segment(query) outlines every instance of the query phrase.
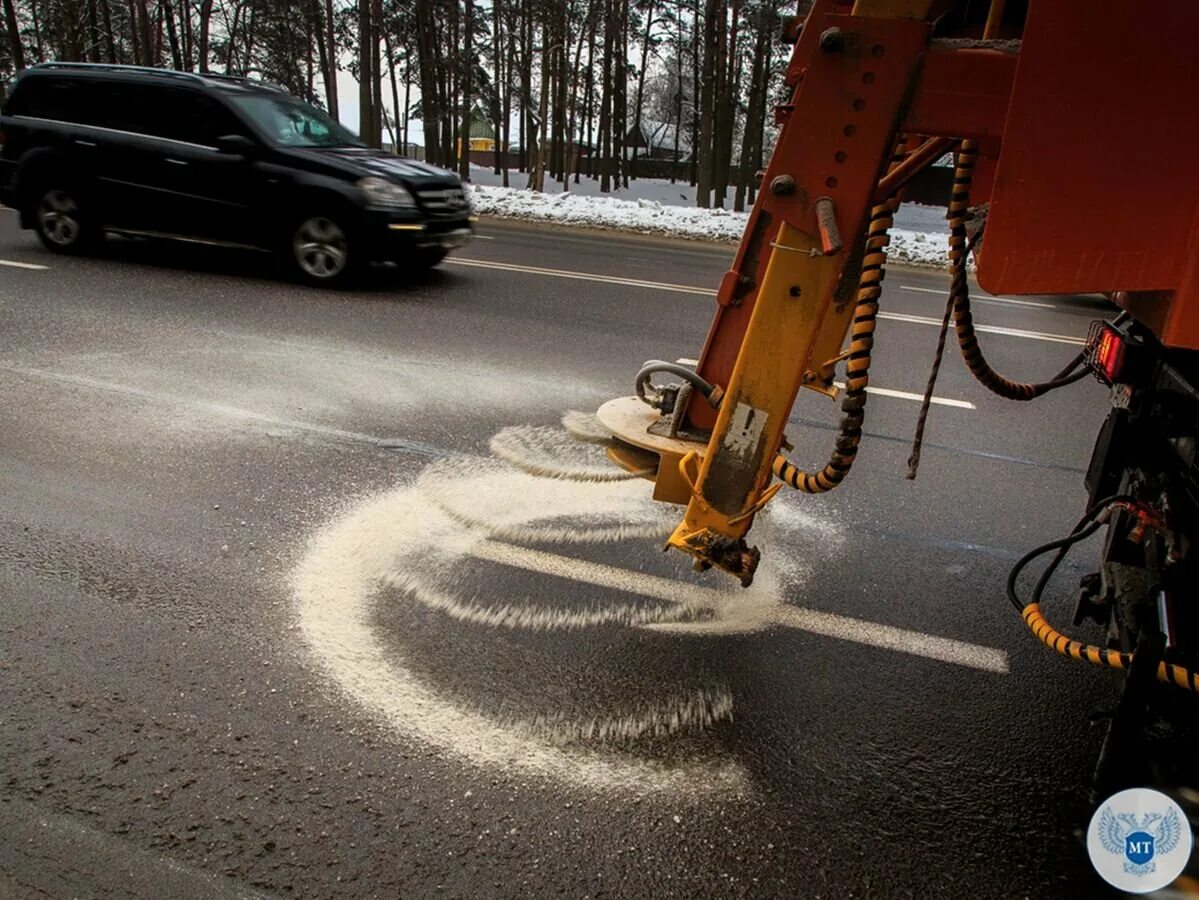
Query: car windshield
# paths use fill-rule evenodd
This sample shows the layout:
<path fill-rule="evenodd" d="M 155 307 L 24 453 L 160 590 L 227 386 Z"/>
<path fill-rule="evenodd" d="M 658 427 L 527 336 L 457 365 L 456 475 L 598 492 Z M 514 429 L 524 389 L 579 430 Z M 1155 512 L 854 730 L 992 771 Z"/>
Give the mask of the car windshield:
<path fill-rule="evenodd" d="M 236 106 L 262 130 L 272 142 L 280 145 L 308 147 L 365 146 L 358 136 L 318 109 L 295 98 L 265 94 L 243 94 L 230 97 Z"/>

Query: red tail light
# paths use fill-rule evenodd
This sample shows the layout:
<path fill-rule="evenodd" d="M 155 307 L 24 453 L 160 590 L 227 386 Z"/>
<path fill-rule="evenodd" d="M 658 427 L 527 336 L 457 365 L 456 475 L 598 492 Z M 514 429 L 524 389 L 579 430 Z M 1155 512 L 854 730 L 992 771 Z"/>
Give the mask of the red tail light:
<path fill-rule="evenodd" d="M 1123 335 L 1108 323 L 1096 322 L 1092 327 L 1087 346 L 1087 356 L 1090 367 L 1101 380 L 1109 384 L 1117 383 L 1125 366 L 1126 354 L 1126 343 Z"/>

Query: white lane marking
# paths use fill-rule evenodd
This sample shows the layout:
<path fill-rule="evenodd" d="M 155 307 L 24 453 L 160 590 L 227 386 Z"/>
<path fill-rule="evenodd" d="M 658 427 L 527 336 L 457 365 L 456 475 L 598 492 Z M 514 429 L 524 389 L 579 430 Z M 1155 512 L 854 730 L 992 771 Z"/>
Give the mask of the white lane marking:
<path fill-rule="evenodd" d="M 466 266 L 493 269 L 568 279 L 620 285 L 707 296 L 714 296 L 715 292 L 710 289 L 697 287 L 588 273 L 572 272 L 563 270 L 461 258 L 450 258 L 445 262 Z"/>
<path fill-rule="evenodd" d="M 989 333 L 1042 341 L 1080 346 L 1086 345 L 1084 339 L 1072 336 L 996 326 L 982 325 L 975 322 L 974 331 L 982 333 Z M 878 318 L 914 324 L 931 325 L 939 328 L 942 323 L 942 319 L 914 315 L 895 313 L 885 313 L 879 312 Z"/>
<path fill-rule="evenodd" d="M 489 236 L 475 233 L 474 239 L 483 240 L 495 240 L 495 236 Z"/>
<path fill-rule="evenodd" d="M 923 394 L 895 390 L 871 386 L 867 386 L 867 393 L 887 397 L 919 402 L 923 402 Z M 955 408 L 973 410 L 977 408 L 974 403 L 950 398 L 940 397 L 935 395 L 930 399 L 932 404 Z M 845 389 L 845 384 L 841 382 L 834 382 L 835 386 L 843 390 Z"/>
<path fill-rule="evenodd" d="M 24 269 L 36 271 L 45 271 L 49 269 L 49 266 L 10 260 L 0 259 L 0 266 L 14 268 Z"/>
<path fill-rule="evenodd" d="M 983 297 L 971 296 L 971 302 L 982 302 L 1000 304 L 1008 304 L 1027 307 L 1050 309 L 1059 309 L 1060 307 L 1048 303 L 1000 297 L 989 296 Z M 947 289 L 934 289 L 900 284 L 899 289 L 905 291 L 935 294 L 947 298 Z"/>
<path fill-rule="evenodd" d="M 876 395 L 919 402 L 923 401 L 923 395 L 914 393 L 872 386 L 868 386 L 867 392 Z M 971 402 L 941 397 L 934 395 L 930 402 L 934 404 L 949 407 L 973 410 L 977 408 L 975 404 Z M 698 360 L 687 358 L 680 358 L 676 360 L 677 364 L 694 366 L 698 365 Z M 835 386 L 844 391 L 846 385 L 841 382 L 834 382 Z"/>
<path fill-rule="evenodd" d="M 552 277 L 612 284 L 712 297 L 716 296 L 716 291 L 706 288 L 570 271 L 487 261 L 452 258 L 446 261 L 453 264 Z M 975 331 L 1034 340 L 1083 346 L 1086 342 L 1083 338 L 1005 327 L 974 324 Z M 941 327 L 941 319 L 897 313 L 879 312 L 877 318 L 907 323 Z"/>
<path fill-rule="evenodd" d="M 41 369 L 0 363 L 0 371 L 123 395 L 136 397 L 149 401 L 189 407 L 217 415 L 256 422 L 287 429 L 307 432 L 326 437 L 378 446 L 388 443 L 386 439 L 367 434 L 269 415 L 224 404 L 198 400 L 190 398 L 87 377 Z M 429 451 L 443 452 L 430 446 Z M 413 442 L 404 442 L 405 447 Z"/>
<path fill-rule="evenodd" d="M 774 621 L 781 625 L 825 636 L 1000 674 L 1007 674 L 1009 670 L 1007 654 L 1002 650 L 853 618 L 784 604 L 775 614 Z"/>
<path fill-rule="evenodd" d="M 777 624 L 833 638 L 891 650 L 976 669 L 1003 674 L 1008 672 L 1007 654 L 1002 650 L 832 613 L 789 605 L 780 601 L 768 615 L 766 625 Z M 469 551 L 472 557 L 512 567 L 676 603 L 680 596 L 680 583 L 670 579 L 494 541 L 482 541 Z M 705 608 L 724 609 L 737 600 L 737 593 L 690 585 L 686 590 L 690 612 Z M 684 630 L 686 626 L 671 624 L 668 628 L 674 631 Z M 703 630 L 704 624 L 700 621 L 695 631 Z"/>

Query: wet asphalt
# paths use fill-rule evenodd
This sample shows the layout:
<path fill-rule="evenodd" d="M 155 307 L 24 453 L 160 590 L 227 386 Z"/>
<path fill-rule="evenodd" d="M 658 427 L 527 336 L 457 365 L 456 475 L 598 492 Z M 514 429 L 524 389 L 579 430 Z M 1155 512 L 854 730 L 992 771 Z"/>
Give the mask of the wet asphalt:
<path fill-rule="evenodd" d="M 649 535 L 600 542 L 594 533 L 621 520 L 602 484 L 563 509 L 525 496 L 547 488 L 506 474 L 488 444 L 509 426 L 555 426 L 563 413 L 627 393 L 643 359 L 696 357 L 711 315 L 711 297 L 567 275 L 596 275 L 714 289 L 732 248 L 487 221 L 462 258 L 419 280 L 383 273 L 352 294 L 309 290 L 285 282 L 258 256 L 119 241 L 91 259 L 53 257 L 0 211 L 0 259 L 48 268 L 0 268 L 0 896 L 71 897 L 775 896 L 834 897 L 1093 896 L 1102 889 L 1074 832 L 1085 823 L 1087 783 L 1101 737 L 1088 720 L 1117 697 L 1108 675 L 1051 655 L 1031 638 L 1002 595 L 1007 569 L 1027 548 L 1066 533 L 1083 505 L 1082 473 L 1107 404 L 1104 389 L 1089 381 L 1029 405 L 1004 403 L 973 382 L 958 358 L 949 355 L 936 394 L 974 407 L 934 406 L 919 479 L 903 478 L 918 405 L 905 397 L 872 396 L 859 464 L 842 489 L 821 498 L 786 497 L 762 533 L 778 603 L 854 620 L 853 630 L 907 635 L 895 647 L 775 622 L 745 631 L 644 628 L 621 620 L 532 628 L 510 610 L 584 616 L 620 607 L 632 617 L 702 587 L 730 591 L 714 574 L 697 575 Z M 1055 373 L 1104 307 L 1096 298 L 1025 298 L 1041 305 L 979 303 L 976 320 L 1022 333 L 979 335 L 996 368 L 1023 379 Z M 897 392 L 921 392 L 934 345 L 942 301 L 942 274 L 895 268 L 889 275 L 872 384 Z M 804 396 L 789 427 L 798 460 L 821 461 L 838 417 L 833 403 Z M 1002 665 L 964 665 L 909 650 L 917 635 L 946 639 Z M 492 536 L 526 563 L 480 558 L 463 518 L 508 526 Z M 1051 609 L 1068 622 L 1070 587 L 1095 554 L 1087 547 L 1060 577 Z M 653 506 L 632 496 L 628 507 L 653 518 Z M 379 553 L 391 578 L 370 580 Z M 336 606 L 358 589 L 362 607 Z M 449 483 L 464 487 L 447 511 Z"/>

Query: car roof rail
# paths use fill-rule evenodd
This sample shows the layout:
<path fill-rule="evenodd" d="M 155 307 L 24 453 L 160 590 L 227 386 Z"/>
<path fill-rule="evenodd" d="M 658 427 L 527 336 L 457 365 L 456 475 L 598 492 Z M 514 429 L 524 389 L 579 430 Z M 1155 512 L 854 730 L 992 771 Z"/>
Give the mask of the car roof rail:
<path fill-rule="evenodd" d="M 109 71 L 121 73 L 154 75 L 159 77 L 184 79 L 192 81 L 201 81 L 200 77 L 192 73 L 160 68 L 119 64 L 78 62 L 70 61 L 51 61 L 38 63 L 29 68 L 36 70 L 46 70 L 103 71 Z"/>
<path fill-rule="evenodd" d="M 31 69 L 50 69 L 72 71 L 94 71 L 101 72 L 110 71 L 118 73 L 137 74 L 155 77 L 185 80 L 198 84 L 209 82 L 234 83 L 246 86 L 282 92 L 286 92 L 284 88 L 272 83 L 246 77 L 226 74 L 188 72 L 165 68 L 109 63 L 98 63 L 67 61 L 51 61 L 34 64 Z"/>
<path fill-rule="evenodd" d="M 201 73 L 197 76 L 204 80 L 242 85 L 260 89 L 265 89 L 279 92 L 287 93 L 287 89 L 275 83 L 246 76 L 212 73 Z"/>

